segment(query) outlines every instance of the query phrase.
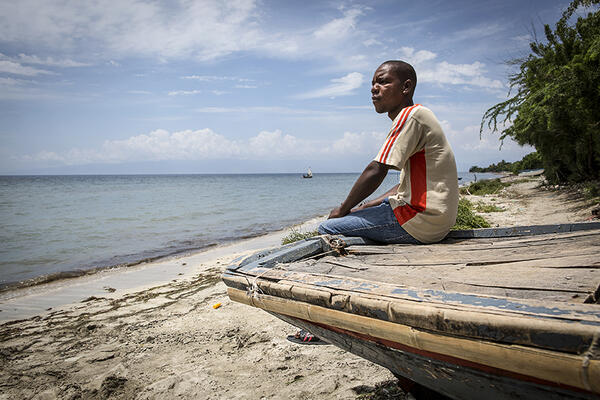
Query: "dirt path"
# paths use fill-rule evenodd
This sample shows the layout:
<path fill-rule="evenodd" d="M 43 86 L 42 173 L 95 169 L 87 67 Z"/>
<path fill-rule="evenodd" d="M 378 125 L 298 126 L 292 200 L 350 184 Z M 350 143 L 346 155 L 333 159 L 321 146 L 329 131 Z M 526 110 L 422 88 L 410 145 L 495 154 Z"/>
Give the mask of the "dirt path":
<path fill-rule="evenodd" d="M 509 177 L 502 180 L 506 182 L 517 182 L 493 195 L 477 196 L 466 196 L 473 204 L 481 203 L 497 206 L 505 210 L 501 212 L 480 213 L 493 227 L 500 226 L 509 226 L 584 222 L 592 217 L 591 209 L 598 207 L 598 203 L 584 200 L 580 194 L 573 190 L 559 190 L 552 188 L 545 188 L 542 184 L 542 177 L 529 178 Z"/>

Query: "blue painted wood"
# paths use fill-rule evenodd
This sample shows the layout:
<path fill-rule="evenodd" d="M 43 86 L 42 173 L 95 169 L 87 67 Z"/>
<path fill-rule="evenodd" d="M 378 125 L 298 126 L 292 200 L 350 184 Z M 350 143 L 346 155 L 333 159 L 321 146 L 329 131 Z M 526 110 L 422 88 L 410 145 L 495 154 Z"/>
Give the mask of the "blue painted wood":
<path fill-rule="evenodd" d="M 542 225 L 522 226 L 510 227 L 488 228 L 479 229 L 461 230 L 450 231 L 446 238 L 456 238 L 460 239 L 477 238 L 491 238 L 510 237 L 529 236 L 556 233 L 563 233 L 589 230 L 600 229 L 600 222 L 592 222 L 588 223 L 578 223 L 564 224 Z"/>
<path fill-rule="evenodd" d="M 276 249 L 258 253 L 242 261 L 241 264 L 229 266 L 226 270 L 233 271 L 249 271 L 258 268 L 262 270 L 266 268 L 272 268 L 279 263 L 287 263 L 292 262 L 324 252 L 323 251 L 324 242 L 321 238 L 316 237 L 288 245 L 282 246 Z"/>

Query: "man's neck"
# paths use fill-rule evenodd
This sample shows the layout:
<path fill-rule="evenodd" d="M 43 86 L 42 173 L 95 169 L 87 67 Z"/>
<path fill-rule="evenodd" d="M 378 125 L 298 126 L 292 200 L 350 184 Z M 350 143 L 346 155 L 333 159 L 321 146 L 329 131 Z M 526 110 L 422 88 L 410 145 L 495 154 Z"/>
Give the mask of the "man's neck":
<path fill-rule="evenodd" d="M 411 106 L 414 104 L 412 100 L 413 99 L 410 99 L 404 104 L 400 107 L 395 110 L 389 112 L 388 114 L 389 118 L 393 121 L 404 108 Z"/>

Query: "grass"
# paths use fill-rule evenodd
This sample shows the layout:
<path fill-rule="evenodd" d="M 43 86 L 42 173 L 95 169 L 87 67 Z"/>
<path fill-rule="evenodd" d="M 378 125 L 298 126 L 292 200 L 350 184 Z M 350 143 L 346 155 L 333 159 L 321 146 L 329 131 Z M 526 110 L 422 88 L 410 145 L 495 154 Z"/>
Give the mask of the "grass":
<path fill-rule="evenodd" d="M 318 231 L 308 231 L 302 232 L 294 228 L 291 228 L 291 232 L 289 234 L 282 238 L 282 245 L 293 243 L 302 240 L 319 235 Z"/>
<path fill-rule="evenodd" d="M 456 222 L 452 229 L 453 230 L 460 230 L 480 228 L 487 228 L 491 225 L 481 216 L 474 214 L 473 210 L 474 208 L 473 204 L 468 200 L 464 198 L 460 198 L 458 206 L 458 212 Z"/>
<path fill-rule="evenodd" d="M 537 179 L 529 178 L 520 178 L 522 179 L 517 179 L 513 181 L 508 183 L 510 185 L 535 181 Z"/>
<path fill-rule="evenodd" d="M 584 184 L 583 191 L 584 198 L 587 200 L 592 200 L 597 198 L 600 197 L 600 182 L 588 182 Z"/>
<path fill-rule="evenodd" d="M 461 188 L 461 194 L 467 194 L 467 190 L 471 195 L 475 195 L 496 194 L 502 189 L 511 185 L 511 183 L 506 183 L 502 182 L 499 178 L 495 179 L 487 180 L 483 180 L 476 182 L 472 183 L 464 190 L 466 188 Z"/>
<path fill-rule="evenodd" d="M 496 212 L 500 212 L 505 211 L 505 209 L 495 205 L 491 204 L 484 204 L 486 203 L 479 201 L 481 202 L 476 203 L 475 208 L 474 206 L 475 211 L 480 212 L 487 213 Z"/>

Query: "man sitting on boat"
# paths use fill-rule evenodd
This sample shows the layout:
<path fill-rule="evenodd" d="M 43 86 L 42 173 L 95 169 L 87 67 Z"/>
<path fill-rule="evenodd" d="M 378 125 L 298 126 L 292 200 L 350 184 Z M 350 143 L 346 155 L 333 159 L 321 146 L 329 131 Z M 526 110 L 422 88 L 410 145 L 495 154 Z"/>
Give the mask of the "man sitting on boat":
<path fill-rule="evenodd" d="M 458 183 L 456 165 L 452 150 L 437 119 L 429 109 L 419 104 L 413 104 L 413 96 L 417 81 L 415 70 L 410 64 L 402 61 L 386 61 L 375 71 L 372 82 L 372 101 L 377 113 L 387 113 L 393 123 L 385 141 L 376 157 L 364 170 L 341 205 L 331 211 L 328 219 L 319 226 L 319 234 L 338 234 L 348 236 L 358 236 L 384 243 L 433 243 L 443 239 L 455 222 L 458 203 Z M 399 184 L 378 198 L 359 205 L 381 185 L 390 168 L 401 171 Z"/>

